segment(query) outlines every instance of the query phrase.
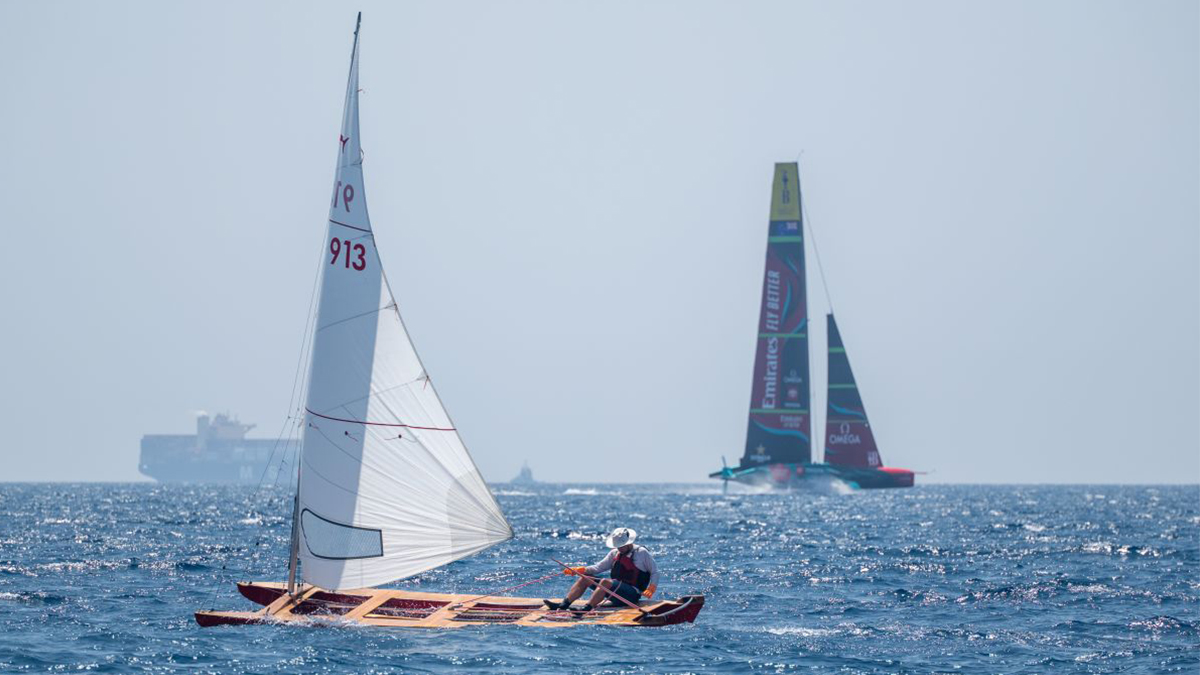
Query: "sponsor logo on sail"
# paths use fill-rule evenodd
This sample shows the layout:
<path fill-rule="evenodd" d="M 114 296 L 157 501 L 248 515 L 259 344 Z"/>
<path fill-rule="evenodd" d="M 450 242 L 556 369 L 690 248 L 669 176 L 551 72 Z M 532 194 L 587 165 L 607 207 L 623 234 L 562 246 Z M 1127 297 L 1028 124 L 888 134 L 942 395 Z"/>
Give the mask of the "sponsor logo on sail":
<path fill-rule="evenodd" d="M 766 273 L 765 286 L 765 327 L 767 332 L 779 332 L 780 318 L 780 271 L 768 269 Z"/>
<path fill-rule="evenodd" d="M 851 432 L 851 428 L 849 422 L 843 422 L 839 424 L 838 433 L 831 433 L 828 437 L 828 443 L 831 445 L 854 445 L 861 444 L 861 439 L 859 435 Z"/>
<path fill-rule="evenodd" d="M 798 375 L 797 371 L 793 368 L 782 378 L 784 383 L 787 387 L 786 392 L 786 398 L 784 402 L 784 406 L 792 409 L 798 409 L 803 407 L 800 395 L 802 391 L 803 378 Z"/>
<path fill-rule="evenodd" d="M 760 407 L 767 409 L 772 409 L 776 407 L 779 375 L 779 338 L 775 336 L 766 338 L 765 371 L 763 378 L 764 392 Z M 778 270 L 767 269 L 764 291 L 765 295 L 764 314 L 764 326 L 766 331 L 773 333 L 779 331 L 780 319 L 780 274 Z"/>
<path fill-rule="evenodd" d="M 765 356 L 765 364 L 766 370 L 763 377 L 764 391 L 761 408 L 770 409 L 776 408 L 777 396 L 779 351 L 778 338 L 770 336 L 767 340 L 767 350 Z"/>
<path fill-rule="evenodd" d="M 800 430 L 804 429 L 805 425 L 806 416 L 802 415 L 779 415 L 779 421 L 782 428 Z"/>

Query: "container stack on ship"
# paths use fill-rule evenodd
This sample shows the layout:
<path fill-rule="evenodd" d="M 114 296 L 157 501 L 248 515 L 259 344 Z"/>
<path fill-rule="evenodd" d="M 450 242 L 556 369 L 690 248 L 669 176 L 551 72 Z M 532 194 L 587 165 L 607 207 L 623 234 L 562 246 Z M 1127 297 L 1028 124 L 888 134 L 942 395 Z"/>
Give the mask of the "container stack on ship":
<path fill-rule="evenodd" d="M 241 423 L 237 419 L 224 414 L 218 414 L 212 417 L 203 413 L 197 416 L 196 435 L 147 435 L 142 438 L 139 467 L 140 473 L 161 482 L 224 483 L 255 483 L 260 480 L 274 450 L 283 446 L 283 442 L 277 439 L 246 439 L 246 435 L 255 425 Z"/>

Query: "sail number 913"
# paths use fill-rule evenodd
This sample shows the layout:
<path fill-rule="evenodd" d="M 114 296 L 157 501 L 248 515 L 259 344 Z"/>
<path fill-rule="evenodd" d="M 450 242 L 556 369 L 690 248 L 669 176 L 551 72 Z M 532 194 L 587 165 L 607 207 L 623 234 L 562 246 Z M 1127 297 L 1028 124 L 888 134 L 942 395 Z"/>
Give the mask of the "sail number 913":
<path fill-rule="evenodd" d="M 333 237 L 330 244 L 331 265 L 337 264 L 340 256 L 344 261 L 344 267 L 360 271 L 364 270 L 366 266 L 365 255 L 365 246 L 358 243 L 353 243 L 348 239 L 341 239 Z"/>

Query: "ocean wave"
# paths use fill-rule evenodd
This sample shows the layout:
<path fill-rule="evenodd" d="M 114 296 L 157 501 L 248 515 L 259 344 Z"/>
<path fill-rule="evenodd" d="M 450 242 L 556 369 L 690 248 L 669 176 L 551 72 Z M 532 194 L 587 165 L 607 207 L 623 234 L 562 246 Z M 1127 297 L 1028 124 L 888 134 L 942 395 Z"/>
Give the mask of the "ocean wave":
<path fill-rule="evenodd" d="M 777 628 L 768 628 L 765 632 L 775 635 L 793 635 L 801 637 L 828 637 L 838 635 L 839 630 L 831 628 L 782 627 Z"/>
<path fill-rule="evenodd" d="M 1085 553 L 1126 556 L 1135 555 L 1140 556 L 1161 557 L 1165 553 L 1152 547 L 1146 547 L 1130 544 L 1117 545 L 1111 542 L 1105 541 L 1096 541 L 1083 544 L 1078 550 Z"/>
<path fill-rule="evenodd" d="M 1163 615 L 1135 621 L 1129 623 L 1128 628 L 1135 630 L 1142 630 L 1154 633 L 1175 632 L 1192 636 L 1200 634 L 1200 630 L 1193 623 L 1168 616 Z"/>
<path fill-rule="evenodd" d="M 61 596 L 44 592 L 24 592 L 20 593 L 10 592 L 0 592 L 0 602 L 12 602 L 30 605 L 56 605 L 65 602 L 67 599 Z"/>
<path fill-rule="evenodd" d="M 570 496 L 623 496 L 624 492 L 610 491 L 602 491 L 595 488 L 567 488 L 560 494 Z"/>

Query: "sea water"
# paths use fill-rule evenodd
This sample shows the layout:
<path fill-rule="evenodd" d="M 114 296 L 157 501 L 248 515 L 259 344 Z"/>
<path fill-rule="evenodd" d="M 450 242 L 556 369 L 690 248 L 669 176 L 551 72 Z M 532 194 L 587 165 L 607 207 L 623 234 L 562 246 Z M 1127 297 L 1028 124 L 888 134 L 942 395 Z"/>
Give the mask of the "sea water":
<path fill-rule="evenodd" d="M 558 560 L 593 563 L 604 555 L 603 534 L 617 526 L 633 527 L 661 569 L 660 596 L 703 593 L 708 601 L 695 624 L 658 628 L 580 627 L 554 630 L 498 626 L 426 631 L 345 626 L 318 629 L 279 625 L 199 628 L 191 616 L 197 608 L 253 609 L 232 586 L 239 579 L 284 580 L 291 499 L 286 489 L 142 484 L 0 484 L 0 671 L 339 673 L 347 672 L 632 673 L 732 672 L 1196 673 L 1200 668 L 1200 487 L 922 486 L 908 490 L 722 494 L 717 485 L 578 485 L 494 486 L 516 538 L 478 555 L 402 583 L 402 587 L 428 591 L 485 593 L 549 574 Z M 561 598 L 569 580 L 561 576 L 521 590 L 523 596 Z"/>

